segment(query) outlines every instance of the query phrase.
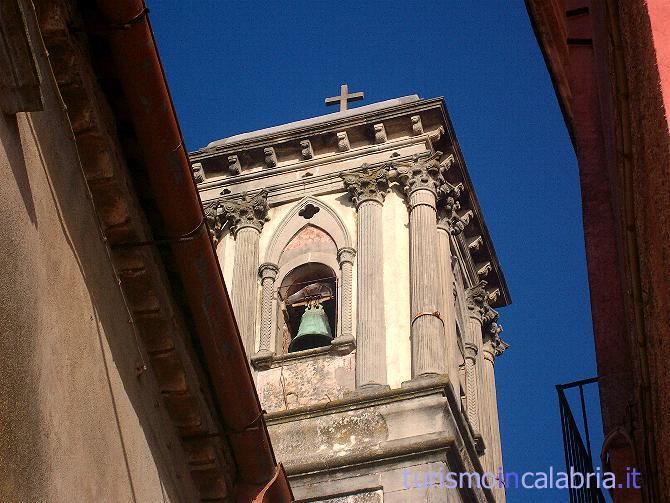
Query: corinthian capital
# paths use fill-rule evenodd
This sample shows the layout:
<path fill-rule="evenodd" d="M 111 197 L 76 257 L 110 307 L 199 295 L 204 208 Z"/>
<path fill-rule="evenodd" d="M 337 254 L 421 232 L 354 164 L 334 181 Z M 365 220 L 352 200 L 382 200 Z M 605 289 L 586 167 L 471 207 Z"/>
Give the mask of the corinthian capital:
<path fill-rule="evenodd" d="M 268 216 L 269 207 L 267 201 L 267 191 L 264 190 L 252 195 L 243 192 L 239 197 L 229 199 L 221 200 L 219 204 L 221 208 L 220 212 L 221 216 L 230 226 L 231 231 L 236 234 L 241 229 L 245 227 L 251 227 L 256 229 L 260 232 L 265 222 L 269 220 Z"/>
<path fill-rule="evenodd" d="M 494 358 L 503 354 L 505 350 L 509 348 L 509 345 L 498 335 L 502 330 L 501 326 L 498 331 L 494 334 L 485 334 L 484 341 L 484 353 L 489 353 L 492 362 Z"/>
<path fill-rule="evenodd" d="M 215 245 L 219 242 L 224 229 L 225 220 L 223 217 L 223 212 L 219 201 L 214 201 L 216 202 L 204 204 L 204 209 L 207 226 L 212 240 Z"/>
<path fill-rule="evenodd" d="M 438 198 L 437 209 L 438 225 L 447 229 L 452 235 L 456 235 L 463 231 L 467 223 L 457 212 L 461 207 L 459 200 L 462 193 L 462 184 L 453 185 L 443 180 L 438 190 Z"/>
<path fill-rule="evenodd" d="M 489 306 L 489 302 L 491 295 L 486 289 L 487 282 L 481 281 L 480 283 L 466 290 L 466 303 L 468 308 L 472 314 L 480 319 L 482 323 L 482 336 L 485 348 L 492 356 L 499 356 L 510 346 L 501 339 L 499 334 L 504 330 L 498 322 L 499 318 L 499 313 Z"/>
<path fill-rule="evenodd" d="M 347 190 L 352 200 L 356 206 L 365 201 L 375 201 L 383 203 L 389 187 L 388 173 L 386 167 L 371 168 L 365 163 L 360 170 L 344 173 L 340 175 Z"/>
<path fill-rule="evenodd" d="M 469 310 L 483 319 L 484 315 L 489 308 L 488 303 L 488 293 L 486 289 L 487 284 L 486 281 L 482 281 L 466 290 L 466 305 Z"/>
<path fill-rule="evenodd" d="M 427 157 L 422 157 L 416 154 L 409 164 L 393 164 L 397 172 L 398 181 L 403 188 L 408 198 L 415 190 L 428 190 L 437 195 L 440 184 L 440 164 L 437 159 L 441 156 L 441 152 L 437 152 Z"/>

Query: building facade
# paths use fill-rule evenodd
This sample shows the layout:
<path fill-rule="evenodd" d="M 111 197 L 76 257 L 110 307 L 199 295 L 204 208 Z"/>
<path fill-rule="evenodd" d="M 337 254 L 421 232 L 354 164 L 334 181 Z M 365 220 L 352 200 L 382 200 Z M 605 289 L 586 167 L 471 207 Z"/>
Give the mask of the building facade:
<path fill-rule="evenodd" d="M 420 501 L 504 501 L 504 481 L 491 479 L 478 488 L 447 489 L 447 473 L 500 472 L 502 464 L 493 362 L 508 346 L 501 340 L 497 309 L 511 300 L 443 101 L 409 96 L 215 141 L 189 156 L 226 283 L 230 285 L 233 305 L 277 457 L 285 466 L 296 498 L 301 501 L 393 502 Z"/>
<path fill-rule="evenodd" d="M 0 3 L 0 500 L 4 503 L 43 502 L 288 502 L 293 500 L 283 472 L 276 463 L 244 351 L 236 327 L 187 158 L 176 122 L 143 1 L 8 0 Z"/>
<path fill-rule="evenodd" d="M 593 1 L 552 0 L 546 2 L 526 0 L 527 10 L 554 86 L 579 164 L 585 242 L 604 440 L 596 449 L 603 466 L 623 481 L 632 467 L 641 472 L 641 487 L 614 487 L 610 492 L 615 503 L 670 501 L 670 483 L 666 475 L 670 466 L 670 375 L 664 355 L 670 333 L 667 321 L 670 303 L 667 272 L 670 267 L 670 191 L 667 184 L 670 179 L 670 4 L 665 0 Z"/>

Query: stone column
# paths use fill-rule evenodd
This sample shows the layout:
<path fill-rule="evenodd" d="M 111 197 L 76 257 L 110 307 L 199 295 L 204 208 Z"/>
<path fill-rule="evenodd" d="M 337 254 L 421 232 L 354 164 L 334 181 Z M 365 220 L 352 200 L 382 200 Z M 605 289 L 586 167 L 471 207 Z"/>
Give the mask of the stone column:
<path fill-rule="evenodd" d="M 268 218 L 267 191 L 262 191 L 252 196 L 244 193 L 239 197 L 222 201 L 223 214 L 228 221 L 231 230 L 236 240 L 232 292 L 232 302 L 237 322 L 247 355 L 253 354 L 255 349 L 255 328 L 257 305 L 258 279 L 259 245 L 260 233 L 264 223 Z"/>
<path fill-rule="evenodd" d="M 454 162 L 453 155 L 449 157 L 440 167 L 441 183 L 438 193 L 438 221 L 437 225 L 438 239 L 438 264 L 442 289 L 442 303 L 440 308 L 445 324 L 446 350 L 445 358 L 447 362 L 448 374 L 457 398 L 460 398 L 460 374 L 459 363 L 460 351 L 456 326 L 455 297 L 455 281 L 452 266 L 451 236 L 459 234 L 463 229 L 456 211 L 460 208 L 459 198 L 461 193 L 459 188 L 446 182 L 447 171 Z"/>
<path fill-rule="evenodd" d="M 340 319 L 341 327 L 340 334 L 338 338 L 345 342 L 353 341 L 352 297 L 353 297 L 352 287 L 353 265 L 355 254 L 354 248 L 344 247 L 338 250 L 338 262 L 340 266 L 341 277 L 340 298 L 340 305 L 339 307 L 341 315 Z"/>
<path fill-rule="evenodd" d="M 466 301 L 468 313 L 468 324 L 464 340 L 465 364 L 466 404 L 466 413 L 475 437 L 482 438 L 482 429 L 480 395 L 480 375 L 481 370 L 478 361 L 481 357 L 481 348 L 483 315 L 486 304 L 486 298 L 485 281 L 470 288 L 466 292 Z"/>
<path fill-rule="evenodd" d="M 358 211 L 357 307 L 356 342 L 356 384 L 358 388 L 385 386 L 387 382 L 386 371 L 386 342 L 384 312 L 382 207 L 388 188 L 388 177 L 385 168 L 372 169 L 365 166 L 361 171 L 342 174 L 344 183 Z"/>
<path fill-rule="evenodd" d="M 450 225 L 447 218 L 441 217 L 438 221 L 437 229 L 438 249 L 438 257 L 437 264 L 441 288 L 440 305 L 440 312 L 445 325 L 444 329 L 445 341 L 445 358 L 447 365 L 447 372 L 455 394 L 458 400 L 460 390 L 459 365 L 456 357 L 459 353 L 456 326 L 456 315 L 454 307 L 454 282 L 451 257 Z"/>
<path fill-rule="evenodd" d="M 436 269 L 436 262 L 438 258 L 438 245 L 436 207 L 439 172 L 439 165 L 434 156 L 427 159 L 416 158 L 410 167 L 399 169 L 399 181 L 404 187 L 409 203 L 410 284 L 411 323 L 410 334 L 412 353 L 412 378 L 445 374 L 447 370 L 444 329 L 445 325 L 440 313 L 442 294 L 441 278 Z"/>
<path fill-rule="evenodd" d="M 494 367 L 495 358 L 503 353 L 509 346 L 498 336 L 502 329 L 497 322 L 498 314 L 490 308 L 484 316 L 486 320 L 483 333 L 482 392 L 486 405 L 486 413 L 484 417 L 487 426 L 485 440 L 487 451 L 485 459 L 485 468 L 495 474 L 502 470 L 502 456 L 497 403 Z M 495 489 L 497 503 L 504 501 L 504 489 Z"/>
<path fill-rule="evenodd" d="M 270 358 L 272 353 L 270 347 L 272 328 L 273 301 L 274 293 L 274 285 L 278 270 L 278 265 L 271 263 L 262 263 L 259 269 L 259 275 L 261 279 L 261 309 L 259 350 L 256 357 Z"/>

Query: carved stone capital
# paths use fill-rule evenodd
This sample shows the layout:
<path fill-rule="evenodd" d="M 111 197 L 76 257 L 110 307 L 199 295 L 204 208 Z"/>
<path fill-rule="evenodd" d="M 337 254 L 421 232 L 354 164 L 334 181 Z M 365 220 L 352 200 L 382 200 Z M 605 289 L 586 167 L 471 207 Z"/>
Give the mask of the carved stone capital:
<path fill-rule="evenodd" d="M 504 330 L 498 322 L 499 318 L 499 313 L 489 305 L 492 295 L 486 289 L 487 282 L 481 281 L 480 283 L 466 290 L 466 304 L 472 317 L 475 316 L 481 321 L 482 327 L 482 336 L 484 344 L 484 352 L 493 356 L 497 356 L 503 353 L 509 346 L 501 339 L 499 334 Z"/>
<path fill-rule="evenodd" d="M 462 207 L 459 199 L 462 194 L 462 184 L 453 185 L 445 181 L 442 170 L 441 179 L 441 183 L 437 193 L 438 201 L 437 205 L 438 209 L 438 226 L 445 228 L 453 235 L 461 233 L 469 222 L 469 216 L 467 221 L 458 214 L 458 210 Z M 448 157 L 453 160 L 453 155 Z"/>
<path fill-rule="evenodd" d="M 204 209 L 207 226 L 211 237 L 215 245 L 219 242 L 225 226 L 225 219 L 223 216 L 223 210 L 219 202 L 216 201 L 212 203 L 207 203 L 204 205 Z"/>
<path fill-rule="evenodd" d="M 488 301 L 488 293 L 487 296 L 487 300 L 486 300 L 482 314 L 482 320 L 484 324 L 488 325 L 495 324 L 499 317 L 499 313 L 489 306 Z M 501 327 L 499 331 L 502 331 Z"/>
<path fill-rule="evenodd" d="M 483 321 L 485 312 L 489 309 L 488 304 L 488 293 L 486 289 L 487 281 L 482 281 L 466 290 L 466 305 L 470 313 L 475 315 Z"/>
<path fill-rule="evenodd" d="M 383 204 L 386 195 L 389 189 L 388 173 L 385 167 L 370 168 L 365 163 L 360 170 L 341 174 L 346 189 L 347 189 L 352 200 L 357 207 L 364 201 L 375 201 Z"/>
<path fill-rule="evenodd" d="M 261 264 L 259 268 L 259 275 L 262 280 L 267 278 L 274 279 L 276 278 L 279 269 L 278 265 L 270 262 L 266 262 Z"/>
<path fill-rule="evenodd" d="M 409 198 L 412 193 L 418 190 L 427 190 L 437 196 L 438 190 L 440 183 L 440 165 L 437 159 L 441 154 L 439 151 L 429 157 L 423 157 L 415 156 L 410 164 L 406 166 L 400 165 L 396 167 L 398 175 L 398 180 L 400 184 L 404 189 L 406 196 Z"/>
<path fill-rule="evenodd" d="M 229 224 L 232 232 L 236 234 L 241 228 L 250 227 L 254 228 L 260 232 L 265 222 L 269 220 L 268 215 L 269 207 L 267 201 L 267 191 L 264 190 L 252 195 L 243 192 L 239 197 L 229 199 L 221 200 L 220 204 L 223 216 Z"/>
<path fill-rule="evenodd" d="M 485 336 L 483 350 L 485 358 L 492 362 L 493 362 L 495 358 L 503 354 L 505 350 L 509 348 L 509 346 L 499 335 L 499 331 L 495 335 L 491 335 Z M 500 332 L 502 329 L 500 326 Z"/>
<path fill-rule="evenodd" d="M 348 247 L 343 247 L 338 250 L 337 257 L 339 265 L 342 266 L 343 263 L 348 263 L 353 265 L 354 259 L 356 253 L 355 249 Z"/>

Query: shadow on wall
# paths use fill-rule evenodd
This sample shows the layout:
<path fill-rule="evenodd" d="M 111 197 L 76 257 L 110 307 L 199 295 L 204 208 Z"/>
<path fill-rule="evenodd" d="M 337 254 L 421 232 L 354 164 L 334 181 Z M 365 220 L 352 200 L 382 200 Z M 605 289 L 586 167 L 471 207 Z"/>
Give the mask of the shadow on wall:
<path fill-rule="evenodd" d="M 171 445 L 176 439 L 174 429 L 161 404 L 161 396 L 151 371 L 138 376 L 137 368 L 144 362 L 123 298 L 102 239 L 76 151 L 69 122 L 63 114 L 59 97 L 49 88 L 46 112 L 1 117 L 0 140 L 7 158 L 0 185 L 0 294 L 0 381 L 0 498 L 4 501 L 41 501 L 66 494 L 95 498 L 101 494 L 116 500 L 155 500 L 162 497 L 174 501 L 189 500 L 193 490 L 184 461 Z M 42 75 L 51 75 L 47 66 Z"/>

